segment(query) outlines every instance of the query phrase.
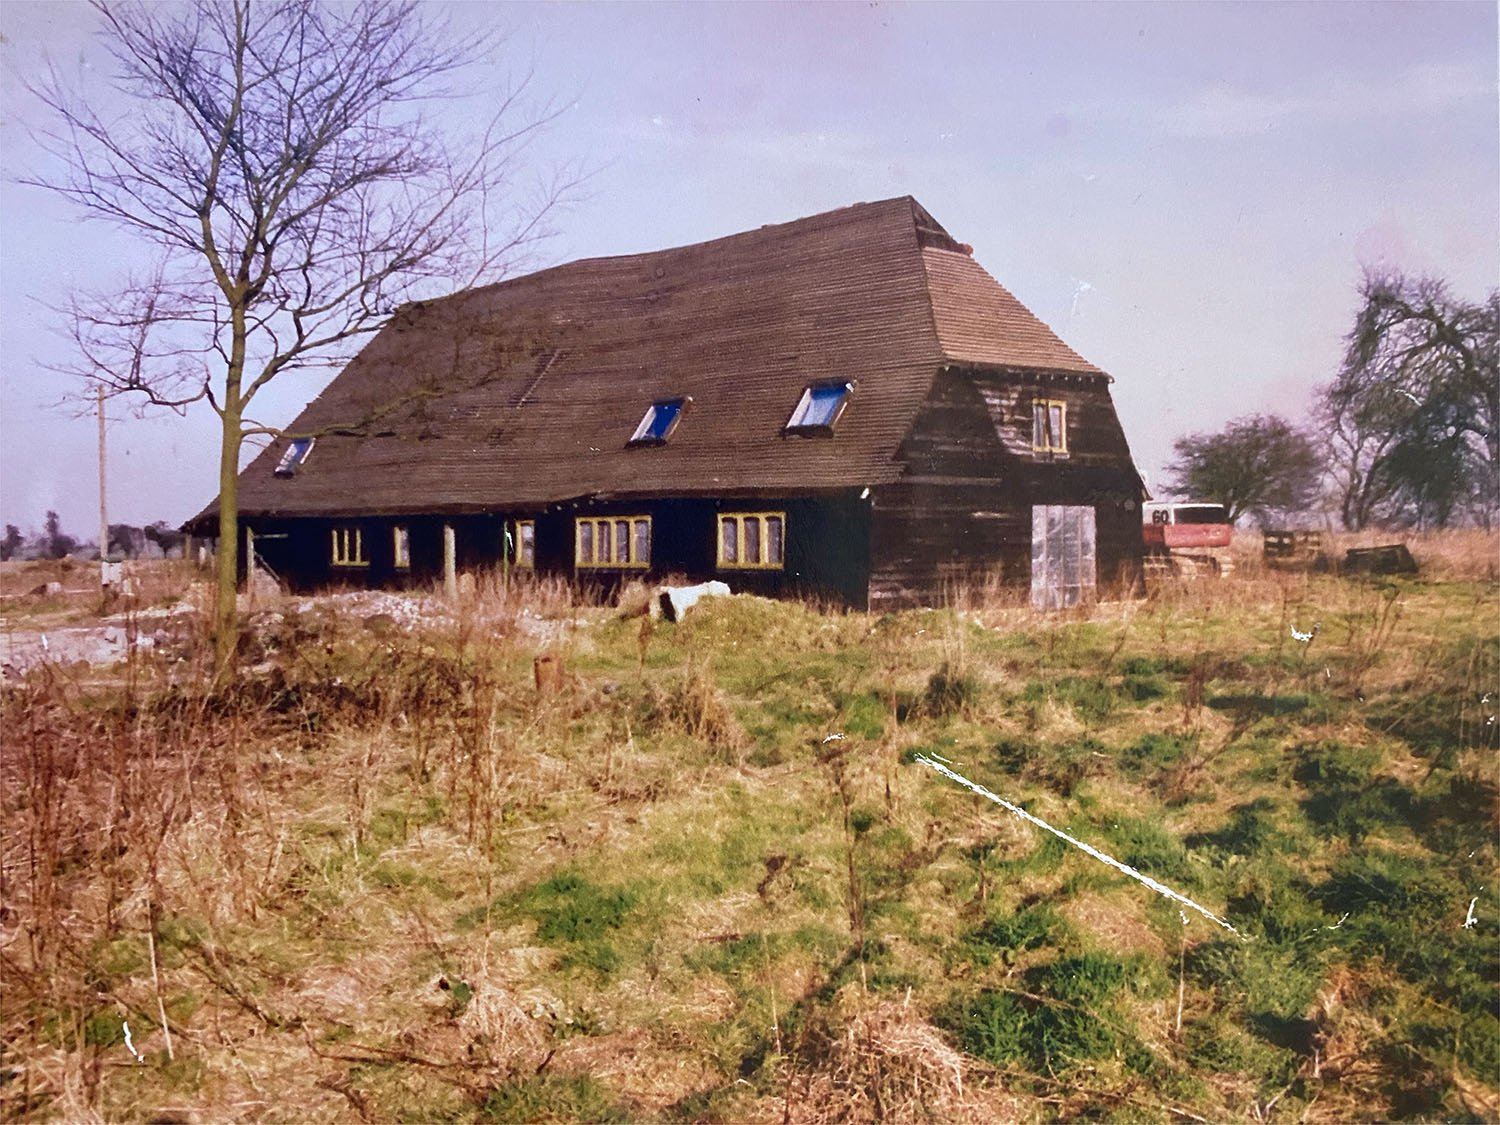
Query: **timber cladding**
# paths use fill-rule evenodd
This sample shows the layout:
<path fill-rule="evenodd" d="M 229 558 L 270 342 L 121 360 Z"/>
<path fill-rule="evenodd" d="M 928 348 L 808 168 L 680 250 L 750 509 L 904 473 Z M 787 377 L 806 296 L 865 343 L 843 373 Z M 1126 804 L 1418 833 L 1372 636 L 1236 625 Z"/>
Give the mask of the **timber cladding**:
<path fill-rule="evenodd" d="M 560 573 L 583 583 L 610 586 L 627 573 L 727 579 L 736 590 L 829 597 L 853 605 L 939 600 L 952 575 L 973 570 L 1028 581 L 1032 512 L 1038 506 L 1095 507 L 1100 571 L 1138 557 L 1140 486 L 1103 372 L 1076 354 L 985 271 L 914 199 L 901 196 L 676 249 L 574 263 L 402 309 L 240 478 L 240 511 L 266 561 L 291 585 L 418 583 L 452 566 Z M 188 525 L 209 533 L 213 504 Z M 738 556 L 742 538 L 754 565 Z"/>

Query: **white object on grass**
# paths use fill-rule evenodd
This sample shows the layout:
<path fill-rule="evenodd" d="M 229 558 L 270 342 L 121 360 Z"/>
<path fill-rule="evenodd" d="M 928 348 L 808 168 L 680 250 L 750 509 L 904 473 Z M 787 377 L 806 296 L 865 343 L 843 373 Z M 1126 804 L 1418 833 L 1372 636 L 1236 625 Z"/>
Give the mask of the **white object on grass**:
<path fill-rule="evenodd" d="M 686 587 L 660 587 L 653 595 L 647 609 L 652 617 L 662 616 L 671 622 L 680 621 L 687 611 L 704 597 L 717 596 L 729 596 L 731 591 L 728 585 L 720 581 L 711 581 L 697 585 Z"/>
<path fill-rule="evenodd" d="M 926 755 L 916 755 L 915 760 L 961 784 L 975 793 L 997 804 L 1023 819 L 1054 835 L 1103 863 L 1127 875 L 1161 895 L 1188 907 L 1236 936 L 1243 937 L 1237 929 L 1196 902 L 1146 875 L 1064 832 L 1024 809 L 1000 797 L 984 787 L 966 778 Z"/>
<path fill-rule="evenodd" d="M 1290 626 L 1291 637 L 1298 642 L 1309 643 L 1320 630 L 1320 622 L 1314 622 L 1310 631 L 1304 633 L 1299 631 L 1295 626 Z"/>
<path fill-rule="evenodd" d="M 1474 911 L 1475 906 L 1477 903 L 1477 895 L 1471 901 L 1469 905 L 1466 918 L 1463 924 L 1463 929 L 1471 929 L 1476 925 L 1477 921 Z"/>

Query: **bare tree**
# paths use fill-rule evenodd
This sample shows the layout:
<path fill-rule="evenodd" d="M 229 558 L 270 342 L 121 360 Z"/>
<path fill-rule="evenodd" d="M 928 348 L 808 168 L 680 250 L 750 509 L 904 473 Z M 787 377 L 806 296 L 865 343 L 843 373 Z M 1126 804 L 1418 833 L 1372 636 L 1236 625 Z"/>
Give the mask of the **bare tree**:
<path fill-rule="evenodd" d="M 1224 504 L 1231 522 L 1248 513 L 1264 520 L 1272 513 L 1304 511 L 1317 496 L 1324 465 L 1316 442 L 1278 415 L 1252 415 L 1230 421 L 1220 433 L 1194 434 L 1179 438 L 1174 444 L 1175 459 L 1169 467 L 1169 487 L 1185 496 Z"/>
<path fill-rule="evenodd" d="M 576 179 L 557 177 L 528 189 L 519 183 L 527 144 L 555 111 L 527 107 L 527 75 L 507 89 L 486 91 L 486 109 L 472 135 L 454 136 L 432 115 L 435 105 L 463 93 L 457 84 L 497 43 L 460 38 L 438 23 L 439 9 L 398 0 L 325 5 L 314 0 L 201 0 L 191 6 L 94 2 L 116 70 L 107 98 L 79 96 L 56 70 L 35 90 L 59 124 L 39 139 L 66 171 L 26 181 L 52 189 L 155 248 L 153 267 L 97 293 L 74 293 L 67 313 L 82 362 L 69 368 L 117 393 L 179 410 L 205 399 L 221 419 L 215 643 L 221 669 L 234 651 L 239 543 L 237 477 L 241 448 L 248 436 L 275 433 L 246 413 L 255 397 L 270 381 L 293 370 L 339 364 L 403 302 L 502 276 L 522 250 L 545 233 L 544 222 Z"/>
<path fill-rule="evenodd" d="M 1490 527 L 1500 508 L 1500 291 L 1492 291 L 1484 303 L 1467 303 L 1451 296 L 1441 281 L 1395 274 L 1367 274 L 1360 287 L 1362 306 L 1346 339 L 1346 354 L 1337 378 L 1320 392 L 1320 410 L 1327 429 L 1334 477 L 1344 525 L 1352 530 L 1382 523 L 1444 526 L 1465 516 Z"/>

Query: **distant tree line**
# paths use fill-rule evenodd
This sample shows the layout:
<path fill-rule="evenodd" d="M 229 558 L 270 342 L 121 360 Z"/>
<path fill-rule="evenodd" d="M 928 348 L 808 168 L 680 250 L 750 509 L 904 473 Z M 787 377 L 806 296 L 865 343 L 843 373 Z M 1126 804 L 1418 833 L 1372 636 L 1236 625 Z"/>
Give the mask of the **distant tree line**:
<path fill-rule="evenodd" d="M 15 559 L 60 559 L 81 551 L 98 552 L 98 543 L 82 541 L 62 530 L 60 517 L 56 511 L 47 511 L 41 533 L 27 536 L 15 524 L 6 524 L 0 542 L 0 562 Z M 153 544 L 162 556 L 170 556 L 181 549 L 185 536 L 165 521 L 158 521 L 142 528 L 127 524 L 110 524 L 106 557 L 118 559 L 137 559 L 150 554 Z"/>
<path fill-rule="evenodd" d="M 1462 525 L 1493 527 L 1500 512 L 1500 289 L 1477 304 L 1456 299 L 1441 280 L 1394 273 L 1368 273 L 1360 286 L 1361 307 L 1345 340 L 1345 354 L 1334 380 L 1316 389 L 1311 425 L 1299 428 L 1277 414 L 1253 414 L 1233 420 L 1220 432 L 1191 434 L 1177 440 L 1166 486 L 1182 495 L 1224 503 L 1233 521 L 1247 515 L 1262 523 L 1323 509 L 1333 511 L 1347 531 L 1378 527 L 1438 528 Z"/>

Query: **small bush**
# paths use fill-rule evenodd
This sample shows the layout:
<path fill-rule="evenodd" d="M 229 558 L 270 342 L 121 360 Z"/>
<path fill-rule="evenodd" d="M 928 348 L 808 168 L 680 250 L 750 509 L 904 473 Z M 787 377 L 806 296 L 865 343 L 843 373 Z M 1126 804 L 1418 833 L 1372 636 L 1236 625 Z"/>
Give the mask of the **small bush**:
<path fill-rule="evenodd" d="M 682 677 L 672 680 L 665 688 L 653 687 L 641 702 L 639 712 L 643 728 L 659 734 L 681 733 L 718 750 L 738 751 L 745 742 L 744 731 L 706 668 L 693 667 Z"/>

